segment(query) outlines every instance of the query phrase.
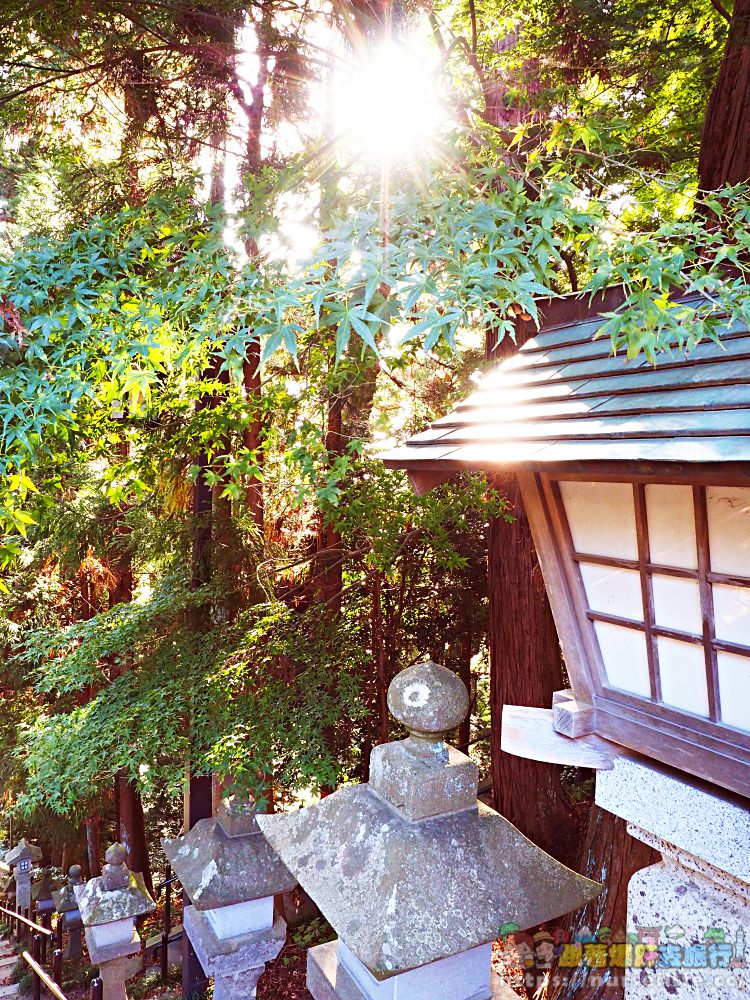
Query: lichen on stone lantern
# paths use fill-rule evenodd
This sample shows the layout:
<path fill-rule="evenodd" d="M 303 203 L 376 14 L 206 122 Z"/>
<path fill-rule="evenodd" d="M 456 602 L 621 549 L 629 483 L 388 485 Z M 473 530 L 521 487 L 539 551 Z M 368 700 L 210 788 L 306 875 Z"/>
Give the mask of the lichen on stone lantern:
<path fill-rule="evenodd" d="M 184 908 L 183 925 L 206 976 L 214 978 L 214 1000 L 225 1000 L 230 997 L 254 997 L 257 983 L 268 962 L 276 958 L 286 939 L 286 922 L 274 912 L 274 895 L 290 891 L 296 886 L 296 881 L 262 834 L 256 820 L 258 805 L 250 799 L 230 794 L 221 799 L 216 817 L 199 821 L 185 836 L 162 842 L 164 851 L 191 904 Z"/>
<path fill-rule="evenodd" d="M 462 722 L 469 709 L 468 693 L 458 677 L 443 667 L 428 661 L 403 670 L 389 686 L 388 708 L 410 733 L 405 740 L 378 746 L 372 751 L 369 784 L 346 786 L 317 804 L 293 813 L 258 817 L 262 831 L 338 933 L 338 940 L 311 950 L 308 956 L 308 988 L 316 1000 L 384 1000 L 437 997 L 441 1000 L 484 1000 L 507 995 L 507 986 L 491 973 L 491 943 L 511 926 L 520 931 L 578 908 L 600 894 L 601 886 L 567 869 L 534 845 L 500 815 L 477 800 L 479 770 L 469 757 L 445 743 L 445 736 Z"/>
<path fill-rule="evenodd" d="M 135 926 L 135 919 L 151 912 L 157 907 L 146 888 L 141 874 L 130 871 L 126 865 L 127 851 L 123 844 L 117 843 L 110 846 L 105 853 L 105 863 L 101 876 L 91 879 L 84 885 L 75 885 L 73 889 L 85 930 L 86 942 L 92 964 L 99 966 L 104 988 L 104 1000 L 125 1000 L 125 984 L 138 970 L 141 941 Z"/>

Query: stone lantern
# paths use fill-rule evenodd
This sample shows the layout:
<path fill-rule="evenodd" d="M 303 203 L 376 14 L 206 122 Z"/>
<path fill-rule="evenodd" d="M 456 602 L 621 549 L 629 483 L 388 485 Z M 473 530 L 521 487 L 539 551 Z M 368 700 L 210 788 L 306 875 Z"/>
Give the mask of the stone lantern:
<path fill-rule="evenodd" d="M 162 842 L 165 853 L 190 902 L 184 909 L 183 926 L 206 976 L 214 978 L 214 1000 L 238 1000 L 256 995 L 256 985 L 267 963 L 277 957 L 286 940 L 286 922 L 274 912 L 274 895 L 291 891 L 297 882 L 272 849 L 256 824 L 256 803 L 229 795 L 221 800 L 216 817 L 199 821 L 185 836 Z"/>
<path fill-rule="evenodd" d="M 557 627 L 571 689 L 555 693 L 552 706 L 503 708 L 502 750 L 538 760 L 598 767 L 596 802 L 628 822 L 630 834 L 662 852 L 663 862 L 633 877 L 629 895 L 629 929 L 635 940 L 650 920 L 659 961 L 626 970 L 627 1000 L 745 996 L 749 987 L 745 947 L 750 922 L 750 542 L 750 331 L 740 321 L 716 330 L 716 339 L 687 350 L 676 347 L 651 360 L 614 355 L 603 327 L 625 295 L 613 286 L 593 303 L 572 297 L 539 301 L 540 332 L 518 323 L 515 340 L 524 346 L 484 375 L 476 392 L 426 430 L 382 458 L 389 467 L 406 469 L 414 489 L 421 494 L 463 470 L 515 474 Z M 698 316 L 706 303 L 697 295 L 668 301 L 671 309 Z"/>
<path fill-rule="evenodd" d="M 33 906 L 35 911 L 35 920 L 48 929 L 51 925 L 51 916 L 55 909 L 54 901 L 52 896 L 53 882 L 50 870 L 46 867 L 42 872 L 40 878 L 33 884 L 31 893 Z"/>
<path fill-rule="evenodd" d="M 142 875 L 130 871 L 126 864 L 127 850 L 122 844 L 113 844 L 107 850 L 105 856 L 106 863 L 101 876 L 92 879 L 84 885 L 75 885 L 73 889 L 85 930 L 86 942 L 92 964 L 98 965 L 104 991 L 104 1000 L 126 1000 L 126 981 L 137 973 L 140 962 L 141 940 L 135 926 L 135 919 L 155 910 L 155 904 L 145 887 Z"/>
<path fill-rule="evenodd" d="M 31 889 L 32 869 L 34 865 L 41 861 L 43 855 L 41 850 L 37 845 L 29 843 L 24 836 L 15 847 L 6 853 L 5 862 L 12 868 L 16 886 L 16 911 L 22 915 L 31 910 Z"/>
<path fill-rule="evenodd" d="M 577 908 L 599 895 L 601 887 L 564 867 L 527 840 L 505 819 L 477 800 L 478 769 L 471 759 L 444 742 L 444 737 L 464 720 L 469 708 L 468 692 L 458 677 L 446 668 L 427 661 L 402 671 L 391 684 L 388 695 L 389 710 L 409 731 L 408 739 L 376 747 L 371 754 L 370 784 L 346 786 L 319 803 L 294 813 L 259 817 L 258 822 L 271 843 L 335 929 L 339 940 L 313 949 L 308 953 L 308 989 L 316 1000 L 476 1000 L 515 996 L 491 970 L 492 942 L 509 929 L 522 930 Z"/>
<path fill-rule="evenodd" d="M 64 951 L 64 958 L 68 959 L 81 957 L 82 951 L 82 920 L 75 894 L 76 887 L 83 885 L 82 870 L 80 865 L 75 864 L 70 867 L 66 884 L 60 889 L 52 893 L 56 910 L 63 923 L 63 927 L 68 933 L 68 942 Z"/>

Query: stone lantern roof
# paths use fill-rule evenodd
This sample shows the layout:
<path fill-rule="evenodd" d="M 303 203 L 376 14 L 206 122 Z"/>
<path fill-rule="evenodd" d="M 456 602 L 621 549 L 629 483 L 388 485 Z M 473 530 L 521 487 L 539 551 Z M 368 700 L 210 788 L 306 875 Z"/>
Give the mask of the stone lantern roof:
<path fill-rule="evenodd" d="M 106 862 L 101 877 L 92 879 L 83 886 L 78 886 L 74 890 L 83 923 L 87 928 L 103 924 L 144 915 L 153 911 L 157 907 L 146 888 L 141 874 L 129 871 L 125 863 L 127 852 L 122 844 L 113 844 L 105 854 Z"/>
<path fill-rule="evenodd" d="M 263 832 L 332 925 L 343 942 L 377 979 L 384 979 L 488 943 L 510 930 L 522 930 L 581 907 L 600 893 L 602 886 L 570 871 L 533 844 L 500 815 L 477 800 L 478 769 L 468 757 L 445 744 L 443 737 L 463 720 L 469 708 L 467 689 L 453 673 L 433 663 L 422 663 L 401 672 L 390 686 L 388 701 L 391 713 L 409 729 L 409 739 L 375 748 L 371 758 L 371 783 L 345 787 L 317 804 L 294 813 L 257 817 Z"/>
<path fill-rule="evenodd" d="M 57 912 L 61 914 L 78 909 L 78 903 L 75 897 L 75 887 L 83 884 L 81 865 L 71 865 L 66 884 L 60 889 L 53 891 L 52 896 L 54 900 Z"/>
<path fill-rule="evenodd" d="M 32 886 L 31 896 L 34 901 L 41 903 L 52 899 L 52 893 L 54 884 L 50 870 L 45 868 L 40 877 Z"/>
<path fill-rule="evenodd" d="M 42 860 L 43 854 L 42 850 L 36 844 L 30 843 L 24 836 L 16 846 L 8 851 L 5 857 L 5 863 L 11 867 L 15 867 L 21 860 L 31 860 L 34 864 Z"/>
<path fill-rule="evenodd" d="M 263 835 L 257 824 L 255 804 L 234 795 L 222 800 L 216 817 L 199 821 L 188 833 L 173 840 L 163 840 L 162 845 L 175 873 L 196 910 L 209 910 L 291 891 L 298 883 Z"/>

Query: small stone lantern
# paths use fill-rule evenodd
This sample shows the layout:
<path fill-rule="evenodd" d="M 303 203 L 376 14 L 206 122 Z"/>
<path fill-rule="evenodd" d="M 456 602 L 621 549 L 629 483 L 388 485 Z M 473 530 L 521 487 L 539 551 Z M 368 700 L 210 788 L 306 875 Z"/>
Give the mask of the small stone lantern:
<path fill-rule="evenodd" d="M 16 910 L 22 915 L 31 910 L 31 889 L 32 869 L 42 858 L 42 851 L 37 845 L 29 843 L 24 836 L 15 847 L 6 853 L 5 862 L 13 869 L 13 873 L 16 884 Z"/>
<path fill-rule="evenodd" d="M 104 991 L 104 1000 L 126 1000 L 125 983 L 138 971 L 141 940 L 135 927 L 135 918 L 153 912 L 155 904 L 145 887 L 142 876 L 129 870 L 126 864 L 127 850 L 121 843 L 110 845 L 105 854 L 106 863 L 101 876 L 92 879 L 84 885 L 74 886 L 74 892 L 85 930 L 86 942 L 92 964 L 98 965 Z"/>
<path fill-rule="evenodd" d="M 75 864 L 70 867 L 66 885 L 52 894 L 59 919 L 63 921 L 63 927 L 68 933 L 68 942 L 64 951 L 63 957 L 67 959 L 78 958 L 82 955 L 82 920 L 75 894 L 76 887 L 82 886 L 83 882 L 80 865 Z"/>
<path fill-rule="evenodd" d="M 191 903 L 184 909 L 183 926 L 206 976 L 214 978 L 214 1000 L 237 1000 L 256 996 L 256 985 L 267 963 L 277 957 L 285 941 L 286 925 L 282 917 L 274 915 L 274 895 L 291 891 L 297 882 L 269 845 L 256 823 L 256 803 L 231 796 L 221 800 L 216 817 L 199 821 L 187 834 L 171 841 L 163 841 L 164 850 Z"/>
<path fill-rule="evenodd" d="M 506 931 L 524 929 L 578 908 L 598 895 L 602 887 L 565 868 L 526 839 L 507 820 L 477 800 L 478 768 L 467 756 L 445 743 L 443 738 L 463 721 L 469 709 L 468 691 L 457 676 L 442 666 L 427 661 L 402 671 L 391 684 L 388 695 L 389 711 L 410 731 L 406 740 L 376 747 L 371 754 L 370 784 L 346 786 L 317 804 L 294 813 L 257 818 L 263 832 L 338 933 L 338 940 L 309 951 L 307 987 L 316 1000 L 485 1000 L 516 995 L 491 970 L 492 942 Z"/>

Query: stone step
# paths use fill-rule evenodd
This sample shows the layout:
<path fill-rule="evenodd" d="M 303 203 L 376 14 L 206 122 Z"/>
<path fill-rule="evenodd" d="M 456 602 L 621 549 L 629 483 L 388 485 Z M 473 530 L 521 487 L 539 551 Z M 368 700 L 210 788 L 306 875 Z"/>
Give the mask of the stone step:
<path fill-rule="evenodd" d="M 14 997 L 18 995 L 20 991 L 20 986 L 18 983 L 15 983 L 4 986 L 0 986 L 0 1000 L 5 1000 L 8 998 Z"/>
<path fill-rule="evenodd" d="M 0 975 L 8 969 L 13 967 L 16 963 L 18 956 L 14 955 L 9 955 L 8 957 L 0 958 Z"/>

